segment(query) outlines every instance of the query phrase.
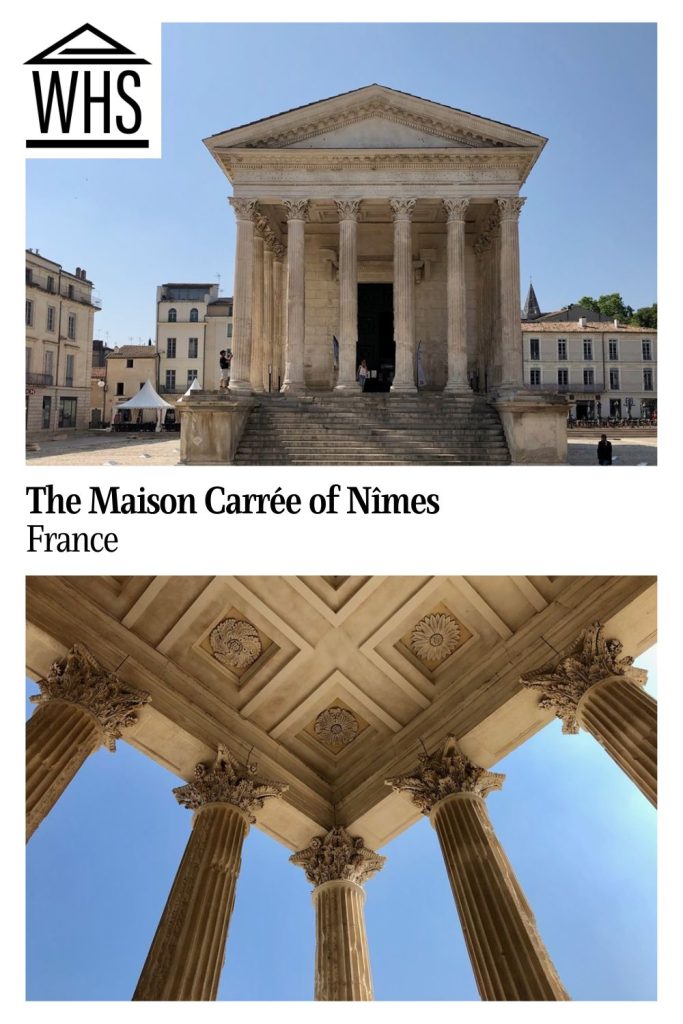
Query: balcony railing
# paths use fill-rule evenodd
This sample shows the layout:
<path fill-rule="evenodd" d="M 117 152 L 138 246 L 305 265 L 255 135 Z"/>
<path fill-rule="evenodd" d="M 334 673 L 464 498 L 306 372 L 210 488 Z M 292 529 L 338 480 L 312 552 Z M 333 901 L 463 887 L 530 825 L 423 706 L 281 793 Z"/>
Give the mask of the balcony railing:
<path fill-rule="evenodd" d="M 26 384 L 36 386 L 52 386 L 54 382 L 54 378 L 52 374 L 26 372 Z"/>
<path fill-rule="evenodd" d="M 600 394 L 606 390 L 605 385 L 601 383 L 585 384 L 581 383 L 579 384 L 572 383 L 568 384 L 557 384 L 553 387 L 557 392 L 562 393 Z"/>

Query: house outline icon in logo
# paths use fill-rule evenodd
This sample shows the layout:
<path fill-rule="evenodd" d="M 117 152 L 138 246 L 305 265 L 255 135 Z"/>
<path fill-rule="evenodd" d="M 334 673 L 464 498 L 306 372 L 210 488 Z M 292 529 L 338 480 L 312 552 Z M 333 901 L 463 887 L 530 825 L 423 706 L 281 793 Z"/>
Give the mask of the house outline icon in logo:
<path fill-rule="evenodd" d="M 134 70 L 134 66 L 151 66 L 151 62 L 136 55 L 133 51 L 87 22 L 23 63 L 35 69 L 31 72 L 41 138 L 26 139 L 27 149 L 149 149 L 149 140 L 138 137 L 142 114 L 140 104 L 129 90 L 139 91 L 142 71 Z M 115 101 L 127 104 L 129 118 L 133 111 L 134 123 L 125 128 L 125 115 L 113 117 L 119 134 L 112 133 L 111 109 Z M 104 120 L 103 131 L 91 135 L 91 111 L 99 104 Z M 82 95 L 85 138 L 81 137 L 81 131 L 73 126 L 73 116 L 78 107 Z M 49 125 L 58 118 L 62 130 L 56 135 Z M 100 92 L 93 92 L 94 76 L 99 76 Z"/>
<path fill-rule="evenodd" d="M 125 64 L 129 65 L 140 64 L 148 65 L 150 62 L 135 55 L 132 51 L 89 23 L 83 25 L 25 62 L 26 65 L 63 64 Z M 93 34 L 103 41 L 107 46 L 69 47 L 65 45 L 87 32 Z"/>

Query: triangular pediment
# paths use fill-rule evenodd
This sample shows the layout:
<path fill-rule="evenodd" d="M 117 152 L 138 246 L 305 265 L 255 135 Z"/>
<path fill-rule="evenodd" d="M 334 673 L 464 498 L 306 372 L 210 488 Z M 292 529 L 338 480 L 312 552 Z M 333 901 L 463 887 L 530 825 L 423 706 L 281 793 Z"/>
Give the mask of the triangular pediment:
<path fill-rule="evenodd" d="M 286 148 L 309 149 L 403 149 L 440 148 L 468 148 L 486 145 L 483 140 L 478 140 L 442 127 L 441 132 L 430 124 L 424 124 L 400 109 L 390 111 L 381 110 L 349 116 L 334 127 L 312 129 L 305 136 L 286 143 Z"/>
<path fill-rule="evenodd" d="M 546 139 L 535 134 L 451 107 L 382 86 L 373 85 L 288 111 L 214 135 L 205 141 L 210 149 L 362 149 L 366 150 L 442 148 L 476 149 L 487 148 L 542 148 Z"/>

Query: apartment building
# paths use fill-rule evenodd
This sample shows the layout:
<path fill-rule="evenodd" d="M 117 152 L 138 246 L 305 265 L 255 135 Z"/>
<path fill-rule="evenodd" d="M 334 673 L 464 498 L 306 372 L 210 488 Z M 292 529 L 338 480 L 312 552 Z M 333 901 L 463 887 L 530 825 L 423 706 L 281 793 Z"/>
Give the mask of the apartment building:
<path fill-rule="evenodd" d="M 195 378 L 205 390 L 217 388 L 220 377 L 218 363 L 220 349 L 230 347 L 232 332 L 232 299 L 218 296 L 219 285 L 210 283 L 167 283 L 157 287 L 156 346 L 159 357 L 158 370 L 158 389 L 161 394 L 183 394 Z"/>
<path fill-rule="evenodd" d="M 65 270 L 62 265 L 43 256 L 36 250 L 28 249 L 26 253 L 26 343 L 25 348 L 26 370 L 26 428 L 28 433 L 39 433 L 46 430 L 84 428 L 89 425 L 94 322 L 95 313 L 100 309 L 99 301 L 93 298 L 93 284 L 87 277 L 85 269 L 77 267 L 73 273 Z"/>
<path fill-rule="evenodd" d="M 523 322 L 521 326 L 525 385 L 530 388 L 567 394 L 572 417 L 578 420 L 609 417 L 622 418 L 651 418 L 657 407 L 657 331 L 637 326 L 592 321 L 582 317 L 575 321 L 545 321 Z"/>

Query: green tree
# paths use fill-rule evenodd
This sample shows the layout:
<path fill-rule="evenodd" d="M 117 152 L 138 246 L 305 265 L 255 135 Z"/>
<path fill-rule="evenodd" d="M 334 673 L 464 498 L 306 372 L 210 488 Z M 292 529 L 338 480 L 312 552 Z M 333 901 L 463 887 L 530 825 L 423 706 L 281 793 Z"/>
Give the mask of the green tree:
<path fill-rule="evenodd" d="M 578 304 L 584 306 L 597 312 L 610 319 L 617 319 L 623 323 L 629 323 L 633 315 L 633 308 L 624 304 L 622 297 L 620 293 L 609 293 L 611 294 L 601 295 L 596 299 L 592 297 L 586 296 L 580 299 Z"/>
<path fill-rule="evenodd" d="M 632 319 L 632 323 L 648 329 L 657 329 L 657 303 L 647 307 L 642 307 L 636 310 Z"/>

